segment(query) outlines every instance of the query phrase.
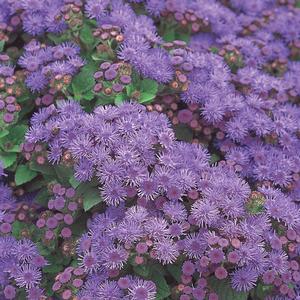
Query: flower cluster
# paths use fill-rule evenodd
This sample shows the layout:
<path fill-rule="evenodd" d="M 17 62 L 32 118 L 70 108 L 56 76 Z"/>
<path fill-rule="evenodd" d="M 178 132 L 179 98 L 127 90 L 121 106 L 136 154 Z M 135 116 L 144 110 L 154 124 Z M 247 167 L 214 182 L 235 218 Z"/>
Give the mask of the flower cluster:
<path fill-rule="evenodd" d="M 0 0 L 0 299 L 40 300 L 44 299 L 83 300 L 238 300 L 298 300 L 300 294 L 300 0 Z"/>
<path fill-rule="evenodd" d="M 25 46 L 25 52 L 19 59 L 18 64 L 27 71 L 26 82 L 27 87 L 33 92 L 40 92 L 48 88 L 49 88 L 57 92 L 65 89 L 71 83 L 72 77 L 84 64 L 84 62 L 79 55 L 80 49 L 76 44 L 68 42 L 53 47 L 44 45 L 33 39 L 30 43 Z"/>
<path fill-rule="evenodd" d="M 23 74 L 22 72 L 15 72 L 14 67 L 9 64 L 10 59 L 8 55 L 4 54 L 0 54 L 0 117 L 1 115 L 0 122 L 0 128 L 3 129 L 8 125 L 16 121 L 18 112 L 21 108 L 17 101 L 17 97 L 21 96 L 23 90 L 22 86 Z"/>
<path fill-rule="evenodd" d="M 100 65 L 100 70 L 93 75 L 97 82 L 94 87 L 94 92 L 97 93 L 102 92 L 106 95 L 117 94 L 122 92 L 126 87 L 126 86 L 130 84 L 132 80 L 131 76 L 132 72 L 130 65 L 125 63 L 114 63 L 112 64 L 108 62 L 105 62 Z"/>
<path fill-rule="evenodd" d="M 27 239 L 22 239 L 18 241 L 10 236 L 2 236 L 0 239 L 1 256 L 0 254 L 1 278 L 1 286 L 4 287 L 2 292 L 5 299 L 15 299 L 17 288 L 25 288 L 29 299 L 37 300 L 45 294 L 43 292 L 39 287 L 42 277 L 41 268 L 48 264 L 47 263 L 44 258 L 40 255 L 36 245 L 31 241 Z"/>

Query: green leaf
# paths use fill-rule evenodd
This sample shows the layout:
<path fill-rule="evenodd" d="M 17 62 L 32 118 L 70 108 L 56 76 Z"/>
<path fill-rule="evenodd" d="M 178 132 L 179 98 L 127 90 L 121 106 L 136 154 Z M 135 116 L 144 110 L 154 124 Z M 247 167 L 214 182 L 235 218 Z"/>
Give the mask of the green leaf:
<path fill-rule="evenodd" d="M 56 165 L 54 168 L 57 176 L 62 183 L 69 183 L 69 179 L 73 176 L 73 172 L 72 168 L 61 165 Z"/>
<path fill-rule="evenodd" d="M 0 52 L 3 52 L 4 48 L 5 42 L 3 39 L 1 42 L 0 40 Z"/>
<path fill-rule="evenodd" d="M 4 129 L 0 131 L 0 138 L 2 138 L 8 135 L 9 133 L 9 131 L 5 129 Z"/>
<path fill-rule="evenodd" d="M 182 33 L 177 32 L 175 35 L 175 39 L 177 40 L 181 40 L 187 43 L 189 42 L 190 38 L 190 34 L 186 32 L 180 32 Z"/>
<path fill-rule="evenodd" d="M 69 180 L 69 182 L 74 189 L 76 189 L 80 184 L 80 182 L 76 180 L 74 176 L 72 176 Z"/>
<path fill-rule="evenodd" d="M 93 207 L 101 202 L 102 202 L 102 198 L 100 197 L 99 190 L 95 188 L 89 190 L 85 193 L 83 195 L 83 207 L 85 211 L 88 211 Z"/>
<path fill-rule="evenodd" d="M 15 182 L 17 186 L 18 186 L 25 183 L 30 181 L 38 175 L 38 173 L 32 170 L 30 170 L 28 165 L 19 165 L 17 169 L 16 168 L 15 178 Z"/>
<path fill-rule="evenodd" d="M 47 35 L 50 40 L 56 44 L 59 44 L 63 42 L 68 40 L 68 38 L 67 34 L 57 35 L 56 35 L 52 33 L 48 33 L 48 35 Z"/>
<path fill-rule="evenodd" d="M 53 167 L 46 162 L 42 165 L 41 165 L 34 161 L 31 161 L 29 164 L 29 166 L 31 170 L 39 172 L 43 174 L 51 175 L 55 175 L 55 171 Z"/>
<path fill-rule="evenodd" d="M 217 54 L 219 51 L 220 50 L 216 47 L 211 47 L 210 50 L 212 53 Z"/>
<path fill-rule="evenodd" d="M 175 130 L 175 134 L 177 139 L 181 141 L 190 142 L 192 141 L 193 137 L 193 133 L 191 129 L 187 126 L 184 124 L 174 125 Z"/>
<path fill-rule="evenodd" d="M 95 41 L 94 36 L 93 36 L 91 27 L 87 24 L 85 23 L 82 27 L 81 31 L 80 32 L 80 36 L 79 34 L 80 39 L 83 43 L 87 45 L 91 45 L 94 44 Z"/>
<path fill-rule="evenodd" d="M 248 296 L 248 293 L 244 292 L 238 292 L 232 289 L 229 280 L 219 280 L 214 277 L 210 277 L 208 281 L 209 281 L 209 285 L 219 297 L 219 300 L 229 300 L 227 299 L 234 300 L 247 300 Z"/>
<path fill-rule="evenodd" d="M 17 156 L 17 154 L 15 153 L 1 153 L 0 155 L 0 159 L 3 163 L 4 164 L 4 168 L 7 168 L 13 165 L 16 160 Z"/>
<path fill-rule="evenodd" d="M 220 156 L 216 154 L 212 154 L 211 156 L 210 163 L 213 164 L 219 161 L 220 160 Z"/>
<path fill-rule="evenodd" d="M 0 141 L 0 145 L 4 150 L 6 152 L 20 152 L 20 147 L 19 145 L 23 142 L 24 138 L 26 132 L 28 127 L 25 125 L 16 125 L 9 130 L 9 135 L 4 136 Z"/>
<path fill-rule="evenodd" d="M 130 97 L 133 92 L 134 92 L 135 88 L 133 84 L 130 84 L 126 86 L 126 90 L 127 96 L 129 96 Z"/>
<path fill-rule="evenodd" d="M 146 92 L 142 92 L 140 96 L 139 103 L 143 103 L 148 102 L 155 98 L 156 94 L 151 94 Z"/>
<path fill-rule="evenodd" d="M 46 265 L 43 269 L 43 272 L 46 273 L 53 273 L 57 274 L 59 272 L 63 269 L 63 266 L 61 265 L 52 264 L 47 266 Z"/>
<path fill-rule="evenodd" d="M 44 207 L 48 207 L 48 201 L 50 197 L 49 192 L 45 189 L 41 189 L 36 196 L 34 201 Z"/>
<path fill-rule="evenodd" d="M 73 78 L 71 86 L 76 100 L 80 100 L 83 94 L 85 94 L 91 90 L 95 84 L 95 80 L 93 76 L 96 71 L 97 67 L 96 64 L 88 64 L 82 68 L 79 74 L 78 74 Z"/>
<path fill-rule="evenodd" d="M 145 92 L 149 94 L 154 94 L 154 95 L 156 94 L 158 90 L 158 86 L 157 82 L 151 79 L 144 79 L 143 81 L 142 79 L 141 87 L 141 91 Z"/>
<path fill-rule="evenodd" d="M 172 276 L 178 283 L 181 283 L 181 276 L 182 272 L 181 270 L 181 266 L 172 264 L 168 264 L 170 265 L 167 265 L 167 269 L 168 271 Z"/>
<path fill-rule="evenodd" d="M 12 235 L 16 238 L 20 238 L 21 236 L 21 231 L 26 227 L 25 224 L 25 223 L 19 221 L 15 221 L 12 225 Z"/>
<path fill-rule="evenodd" d="M 167 42 L 171 42 L 175 40 L 175 30 L 168 30 L 163 36 L 163 40 Z"/>
<path fill-rule="evenodd" d="M 89 91 L 83 95 L 82 96 L 83 99 L 89 101 L 91 101 L 94 97 L 94 93 L 91 91 Z"/>
<path fill-rule="evenodd" d="M 171 294 L 170 288 L 164 277 L 160 273 L 154 272 L 153 272 L 151 276 L 151 279 L 156 285 L 157 292 L 156 296 L 156 300 L 160 300 L 165 299 Z M 230 299 L 229 297 L 227 300 Z M 232 298 L 231 300 L 233 300 Z"/>
<path fill-rule="evenodd" d="M 259 284 L 250 292 L 253 299 L 262 300 L 266 299 L 268 295 L 270 295 L 271 294 L 274 287 L 273 285 L 265 285 L 261 283 L 257 283 Z"/>
<path fill-rule="evenodd" d="M 122 104 L 125 99 L 127 99 L 127 95 L 123 93 L 121 94 L 119 94 L 116 96 L 114 101 L 115 105 L 119 105 Z"/>
<path fill-rule="evenodd" d="M 144 278 L 148 278 L 151 274 L 151 268 L 150 270 L 149 266 L 145 265 L 136 265 L 138 266 L 134 266 L 133 269 L 135 273 Z"/>

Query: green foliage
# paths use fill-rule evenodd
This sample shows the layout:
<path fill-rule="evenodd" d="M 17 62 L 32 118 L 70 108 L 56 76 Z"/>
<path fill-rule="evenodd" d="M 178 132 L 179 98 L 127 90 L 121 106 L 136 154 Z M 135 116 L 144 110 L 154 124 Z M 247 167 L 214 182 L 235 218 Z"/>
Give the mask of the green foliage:
<path fill-rule="evenodd" d="M 29 164 L 30 169 L 34 171 L 42 173 L 44 175 L 54 175 L 56 174 L 54 168 L 47 162 L 46 162 L 42 165 L 39 164 L 35 161 L 30 161 Z"/>
<path fill-rule="evenodd" d="M 35 198 L 35 202 L 39 204 L 44 207 L 47 207 L 48 205 L 48 200 L 50 196 L 48 191 L 45 189 L 43 189 L 39 191 Z"/>
<path fill-rule="evenodd" d="M 7 153 L 4 152 L 0 153 L 0 159 L 3 163 L 5 168 L 7 168 L 11 166 L 15 163 L 17 158 L 17 154 L 15 153 Z"/>
<path fill-rule="evenodd" d="M 176 138 L 181 141 L 190 142 L 192 141 L 193 137 L 193 133 L 191 129 L 191 128 L 184 124 L 179 124 L 174 126 Z"/>
<path fill-rule="evenodd" d="M 63 33 L 65 34 L 56 35 L 52 33 L 48 33 L 47 36 L 49 39 L 57 45 L 69 40 L 70 36 L 71 35 L 67 32 Z"/>
<path fill-rule="evenodd" d="M 92 32 L 92 26 L 86 22 L 85 21 L 80 31 L 79 38 L 80 36 L 80 39 L 87 48 L 89 49 L 93 48 L 95 41 L 95 39 Z"/>
<path fill-rule="evenodd" d="M 24 141 L 24 137 L 28 127 L 25 125 L 17 125 L 9 129 L 9 133 L 8 135 L 6 131 L 1 139 L 0 137 L 0 147 L 6 152 L 20 152 L 20 144 Z"/>
<path fill-rule="evenodd" d="M 114 102 L 117 106 L 118 105 L 129 99 L 134 99 L 138 101 L 140 103 L 148 103 L 152 101 L 156 96 L 158 91 L 159 86 L 156 81 L 155 81 L 151 79 L 144 79 L 142 80 L 139 78 L 135 80 L 130 84 L 126 86 L 126 92 L 124 92 L 120 94 L 115 97 Z"/>
<path fill-rule="evenodd" d="M 93 63 L 92 63 L 85 65 L 77 75 L 73 78 L 71 86 L 72 90 L 75 100 L 79 101 L 83 98 L 87 98 L 91 101 L 91 91 L 95 84 L 95 80 L 93 76 L 97 69 L 97 65 Z"/>
<path fill-rule="evenodd" d="M 93 207 L 102 202 L 102 198 L 101 197 L 98 189 L 96 188 L 90 188 L 90 189 L 86 191 L 83 195 L 83 207 L 85 211 L 88 211 Z"/>
<path fill-rule="evenodd" d="M 72 187 L 76 189 L 80 184 L 80 182 L 76 180 L 74 176 L 71 176 L 69 180 L 69 184 L 70 183 Z"/>
<path fill-rule="evenodd" d="M 16 170 L 15 177 L 15 182 L 17 186 L 18 186 L 30 181 L 38 175 L 38 173 L 30 169 L 28 164 L 24 164 L 26 165 L 19 165 Z"/>
<path fill-rule="evenodd" d="M 232 289 L 229 280 L 225 279 L 226 280 L 219 280 L 214 277 L 210 277 L 208 281 L 210 286 L 215 293 L 217 293 L 219 300 L 247 300 L 249 293 L 243 292 L 238 292 Z"/>
<path fill-rule="evenodd" d="M 157 292 L 156 296 L 156 300 L 166 299 L 171 293 L 170 288 L 166 280 L 162 274 L 163 273 L 158 272 L 154 265 L 150 267 L 151 269 L 151 274 L 150 278 L 156 285 Z"/>
<path fill-rule="evenodd" d="M 62 165 L 57 165 L 54 167 L 55 173 L 60 182 L 64 184 L 69 184 L 69 179 L 73 176 L 73 172 L 72 168 Z"/>
<path fill-rule="evenodd" d="M 251 296 L 253 299 L 262 300 L 266 299 L 267 296 L 271 294 L 274 287 L 273 285 L 265 285 L 259 282 L 255 289 L 254 288 L 251 292 Z"/>
<path fill-rule="evenodd" d="M 178 282 L 176 283 L 181 283 L 181 276 L 182 272 L 181 270 L 181 266 L 176 264 L 171 264 L 167 265 L 167 267 L 168 272 L 172 275 L 171 276 Z"/>
<path fill-rule="evenodd" d="M 4 50 L 5 42 L 3 39 L 1 42 L 0 40 L 0 52 L 2 52 Z"/>
<path fill-rule="evenodd" d="M 26 229 L 26 224 L 22 222 L 18 221 L 15 221 L 12 225 L 12 235 L 16 238 L 18 239 L 21 238 L 21 232 L 25 227 Z"/>
<path fill-rule="evenodd" d="M 214 153 L 214 154 L 211 155 L 210 163 L 213 164 L 219 161 L 220 160 L 220 156 Z"/>

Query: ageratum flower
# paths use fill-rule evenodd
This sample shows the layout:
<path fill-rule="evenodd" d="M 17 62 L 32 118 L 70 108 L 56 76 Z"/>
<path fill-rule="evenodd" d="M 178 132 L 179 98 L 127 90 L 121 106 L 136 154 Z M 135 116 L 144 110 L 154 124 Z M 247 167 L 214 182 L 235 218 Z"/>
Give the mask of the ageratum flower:
<path fill-rule="evenodd" d="M 53 89 L 61 89 L 59 83 L 63 78 L 67 81 L 84 65 L 84 61 L 79 56 L 80 47 L 70 42 L 63 43 L 55 47 L 49 46 L 45 48 L 38 42 L 32 40 L 27 46 L 23 55 L 19 58 L 18 62 L 20 66 L 28 71 L 28 74 L 25 81 L 27 86 L 34 92 L 40 92 L 46 88 L 49 83 Z"/>

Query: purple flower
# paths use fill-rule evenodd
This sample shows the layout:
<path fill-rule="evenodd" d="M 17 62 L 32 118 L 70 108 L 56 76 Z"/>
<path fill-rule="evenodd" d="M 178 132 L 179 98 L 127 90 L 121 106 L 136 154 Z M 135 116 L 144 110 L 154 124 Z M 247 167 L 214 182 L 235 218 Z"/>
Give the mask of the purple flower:
<path fill-rule="evenodd" d="M 37 287 L 33 287 L 29 289 L 27 293 L 27 297 L 30 299 L 35 300 L 39 300 L 43 295 L 44 297 L 44 291 L 41 289 Z"/>
<path fill-rule="evenodd" d="M 255 287 L 257 279 L 258 279 L 257 273 L 253 270 L 245 268 L 243 268 L 236 270 L 232 275 L 232 287 L 236 290 L 240 292 L 240 291 L 244 291 L 245 292 L 250 290 Z"/>
<path fill-rule="evenodd" d="M 196 220 L 196 224 L 201 227 L 210 226 L 214 224 L 218 219 L 219 215 L 219 212 L 216 206 L 208 201 L 202 200 L 197 200 L 194 205 L 193 203 L 192 211 L 192 215 L 195 220 Z"/>
<path fill-rule="evenodd" d="M 80 260 L 80 264 L 79 262 L 80 267 L 84 268 L 85 272 L 90 273 L 91 273 L 95 272 L 101 268 L 98 256 L 94 253 L 89 251 L 85 251 L 82 255 L 79 256 Z"/>
<path fill-rule="evenodd" d="M 103 186 L 101 194 L 103 199 L 107 204 L 116 206 L 120 204 L 119 203 L 125 200 L 127 194 L 125 189 L 120 183 L 116 182 L 117 183 L 107 183 Z"/>
<path fill-rule="evenodd" d="M 123 293 L 121 289 L 119 288 L 118 284 L 114 281 L 106 281 L 102 283 L 101 283 L 99 287 L 99 292 L 98 294 L 100 298 L 105 299 L 111 300 L 118 299 L 122 299 L 123 297 Z"/>
<path fill-rule="evenodd" d="M 128 258 L 129 256 L 128 252 L 123 248 L 119 246 L 115 246 L 117 247 L 112 247 L 106 248 L 103 254 L 103 256 L 104 266 L 105 266 L 110 269 L 121 269 Z"/>
<path fill-rule="evenodd" d="M 136 300 L 154 300 L 156 296 L 156 288 L 155 284 L 151 281 L 145 281 L 140 279 L 136 279 L 129 288 L 129 295 L 131 299 Z"/>
<path fill-rule="evenodd" d="M 162 239 L 160 240 L 154 244 L 155 255 L 158 260 L 163 264 L 169 264 L 174 263 L 179 255 L 179 252 L 176 244 L 171 241 L 172 240 L 166 239 Z"/>
<path fill-rule="evenodd" d="M 13 254 L 17 257 L 19 261 L 24 262 L 29 262 L 32 258 L 38 254 L 38 251 L 36 245 L 31 241 L 27 239 L 23 239 L 19 241 L 18 241 L 14 248 L 11 249 Z"/>
<path fill-rule="evenodd" d="M 17 286 L 21 287 L 25 287 L 26 289 L 30 289 L 34 287 L 40 283 L 42 276 L 41 271 L 38 269 L 29 265 L 25 264 L 20 267 L 16 276 L 14 276 Z"/>
<path fill-rule="evenodd" d="M 95 0 L 97 1 L 92 0 L 88 0 L 85 5 L 85 12 L 88 17 L 91 18 L 99 19 L 106 14 L 107 10 L 106 12 L 107 7 L 110 2 L 109 0 Z"/>
<path fill-rule="evenodd" d="M 39 13 L 31 13 L 26 14 L 23 20 L 23 27 L 26 32 L 34 36 L 37 35 L 42 35 L 40 34 L 44 33 L 45 25 L 45 20 L 43 15 Z"/>

